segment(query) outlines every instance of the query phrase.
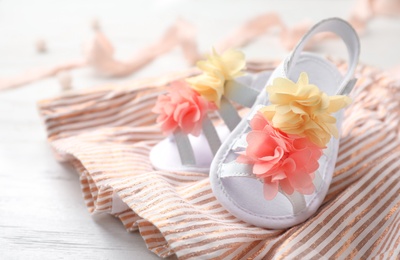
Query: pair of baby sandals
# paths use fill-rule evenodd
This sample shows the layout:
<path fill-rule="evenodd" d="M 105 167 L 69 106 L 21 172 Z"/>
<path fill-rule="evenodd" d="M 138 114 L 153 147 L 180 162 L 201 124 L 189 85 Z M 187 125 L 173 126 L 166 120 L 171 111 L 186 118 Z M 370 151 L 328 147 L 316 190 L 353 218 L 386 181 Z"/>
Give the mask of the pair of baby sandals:
<path fill-rule="evenodd" d="M 155 169 L 176 172 L 195 172 L 208 173 L 213 191 L 218 201 L 230 212 L 239 219 L 256 226 L 273 229 L 287 228 L 303 222 L 317 211 L 326 196 L 332 177 L 337 157 L 339 144 L 338 140 L 344 107 L 350 104 L 352 100 L 347 96 L 357 80 L 353 77 L 359 58 L 359 39 L 353 28 L 344 20 L 337 18 L 331 18 L 322 21 L 311 28 L 300 41 L 290 55 L 273 71 L 244 75 L 245 62 L 243 53 L 235 50 L 229 50 L 220 55 L 215 52 L 197 64 L 202 74 L 172 83 L 167 94 L 158 97 L 157 103 L 153 110 L 158 116 L 157 120 L 168 137 L 152 148 L 150 155 L 150 159 Z M 334 33 L 344 41 L 349 54 L 348 72 L 344 76 L 338 71 L 337 67 L 323 57 L 302 51 L 308 40 L 316 34 L 326 32 Z M 242 107 L 250 108 L 241 118 Z"/>

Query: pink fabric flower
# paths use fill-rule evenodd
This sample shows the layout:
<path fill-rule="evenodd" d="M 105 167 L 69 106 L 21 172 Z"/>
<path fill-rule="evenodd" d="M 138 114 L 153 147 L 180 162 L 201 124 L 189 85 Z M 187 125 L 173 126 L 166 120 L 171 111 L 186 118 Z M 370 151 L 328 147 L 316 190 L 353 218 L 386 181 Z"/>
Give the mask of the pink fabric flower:
<path fill-rule="evenodd" d="M 283 191 L 288 194 L 292 194 L 295 190 L 303 194 L 312 194 L 315 188 L 313 184 L 314 173 L 319 167 L 318 159 L 322 156 L 322 149 L 304 137 L 300 137 L 286 134 L 273 127 L 266 119 L 262 113 L 258 112 L 251 121 L 250 125 L 252 129 L 247 136 L 247 141 L 248 145 L 246 149 L 237 159 L 238 163 L 253 164 L 253 173 L 264 182 L 264 197 L 268 200 L 272 200 L 276 195 L 280 186 Z"/>
<path fill-rule="evenodd" d="M 157 123 L 161 123 L 161 127 L 164 134 L 171 134 L 177 129 L 181 129 L 186 134 L 191 134 L 195 136 L 200 135 L 202 127 L 202 122 L 208 110 L 209 109 L 213 108 L 209 102 L 204 99 L 196 92 L 190 88 L 186 82 L 182 81 L 177 81 L 172 83 L 166 95 L 159 96 L 156 105 L 151 111 L 158 114 Z"/>

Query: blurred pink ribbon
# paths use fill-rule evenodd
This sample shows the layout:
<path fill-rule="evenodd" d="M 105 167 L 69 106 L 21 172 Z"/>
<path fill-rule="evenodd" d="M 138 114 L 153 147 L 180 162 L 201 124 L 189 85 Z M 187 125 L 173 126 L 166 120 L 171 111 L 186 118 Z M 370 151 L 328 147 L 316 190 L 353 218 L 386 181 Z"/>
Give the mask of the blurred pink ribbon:
<path fill-rule="evenodd" d="M 0 90 L 21 86 L 27 84 L 49 77 L 54 76 L 61 72 L 88 66 L 91 67 L 100 74 L 112 77 L 121 77 L 129 75 L 133 73 L 147 65 L 155 59 L 169 52 L 177 46 L 181 47 L 184 57 L 188 62 L 191 65 L 204 56 L 199 52 L 196 40 L 195 26 L 179 18 L 157 41 L 140 50 L 130 59 L 125 61 L 117 60 L 114 56 L 114 48 L 112 44 L 105 34 L 98 27 L 95 28 L 95 34 L 92 40 L 86 46 L 84 50 L 84 57 L 80 60 L 71 61 L 48 67 L 30 70 L 14 77 L 0 78 Z M 286 26 L 278 14 L 273 12 L 269 12 L 258 16 L 248 21 L 220 41 L 215 46 L 218 51 L 223 51 L 229 48 L 242 47 L 253 41 L 258 37 L 264 34 L 274 27 L 280 29 L 280 38 L 282 46 L 287 50 L 291 50 L 302 36 L 311 26 L 313 22 L 302 22 L 290 28 Z M 380 16 L 391 16 L 400 15 L 400 1 L 396 0 L 358 0 L 348 20 L 360 34 L 364 33 L 368 23 L 373 17 Z M 313 38 L 307 48 L 311 48 L 316 42 L 333 37 L 327 33 Z M 400 66 L 392 70 L 400 79 Z"/>

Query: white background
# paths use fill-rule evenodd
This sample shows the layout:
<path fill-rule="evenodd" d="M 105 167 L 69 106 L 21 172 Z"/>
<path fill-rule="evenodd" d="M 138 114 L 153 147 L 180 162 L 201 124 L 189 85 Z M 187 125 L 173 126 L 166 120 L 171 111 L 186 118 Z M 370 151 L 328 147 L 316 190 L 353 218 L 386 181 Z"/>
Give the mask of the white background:
<path fill-rule="evenodd" d="M 158 259 L 146 247 L 138 233 L 128 233 L 117 219 L 107 215 L 92 217 L 87 211 L 82 198 L 77 174 L 68 166 L 56 162 L 47 143 L 44 128 L 36 111 L 36 101 L 56 96 L 62 93 L 57 79 L 50 78 L 17 89 L 0 92 L 0 259 L 53 259 L 57 258 L 78 259 Z M 90 22 L 96 17 L 116 48 L 116 56 L 121 59 L 131 57 L 142 47 L 156 40 L 168 26 L 181 17 L 195 24 L 198 29 L 198 38 L 202 52 L 209 50 L 211 46 L 248 19 L 256 15 L 271 11 L 278 11 L 289 26 L 305 20 L 316 21 L 331 16 L 347 17 L 355 2 L 347 0 L 279 0 L 155 0 L 151 1 L 117 0 L 110 1 L 84 0 L 55 1 L 51 0 L 0 0 L 0 77 L 16 75 L 33 67 L 49 66 L 81 57 L 83 43 L 91 37 Z M 400 19 L 378 17 L 369 23 L 368 32 L 362 38 L 361 62 L 386 69 L 400 64 Z M 74 88 L 87 88 L 107 82 L 119 82 L 141 77 L 154 76 L 188 67 L 180 51 L 176 49 L 142 70 L 128 78 L 112 79 L 98 76 L 89 68 L 72 71 Z M 270 33 L 243 49 L 250 59 L 281 58 L 287 53 L 279 44 L 277 34 Z M 322 44 L 317 51 L 344 58 L 345 54 L 341 45 L 334 40 Z M 35 50 L 35 40 L 43 38 L 49 48 L 47 54 L 38 54 Z"/>

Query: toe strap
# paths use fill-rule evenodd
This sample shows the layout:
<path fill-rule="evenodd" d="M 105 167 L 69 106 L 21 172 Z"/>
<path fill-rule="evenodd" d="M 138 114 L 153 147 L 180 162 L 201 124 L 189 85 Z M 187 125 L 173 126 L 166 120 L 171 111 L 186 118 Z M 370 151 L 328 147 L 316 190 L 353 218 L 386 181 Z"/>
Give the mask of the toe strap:
<path fill-rule="evenodd" d="M 252 165 L 246 164 L 242 164 L 235 161 L 231 161 L 233 162 L 221 164 L 220 174 L 220 178 L 225 179 L 223 178 L 240 177 L 244 177 L 258 179 L 253 173 Z M 293 214 L 298 214 L 306 208 L 307 204 L 304 195 L 296 191 L 291 194 L 287 194 L 279 187 L 279 193 L 286 197 L 290 203 L 292 207 Z M 319 187 L 322 183 L 322 179 L 319 172 L 317 171 L 314 178 L 313 183 L 315 187 Z"/>
<path fill-rule="evenodd" d="M 252 172 L 252 165 L 238 163 L 235 161 L 229 163 L 223 164 L 221 166 L 220 174 L 220 178 L 243 177 L 245 177 L 257 179 L 255 175 Z M 304 195 L 297 192 L 293 192 L 293 194 L 289 194 L 285 193 L 282 189 L 278 189 L 280 193 L 285 196 L 290 203 L 292 208 L 293 214 L 297 214 L 306 208 L 306 201 Z"/>
<path fill-rule="evenodd" d="M 256 178 L 256 176 L 252 173 L 253 169 L 253 166 L 249 164 L 242 164 L 235 161 L 231 161 L 233 162 L 221 164 L 220 175 L 221 178 L 234 177 L 247 177 Z"/>
<path fill-rule="evenodd" d="M 299 213 L 305 209 L 306 207 L 306 203 L 304 195 L 299 193 L 300 192 L 292 192 L 294 193 L 290 195 L 281 190 L 279 190 L 281 194 L 283 194 L 290 202 L 292 206 L 293 214 L 295 215 Z"/>

